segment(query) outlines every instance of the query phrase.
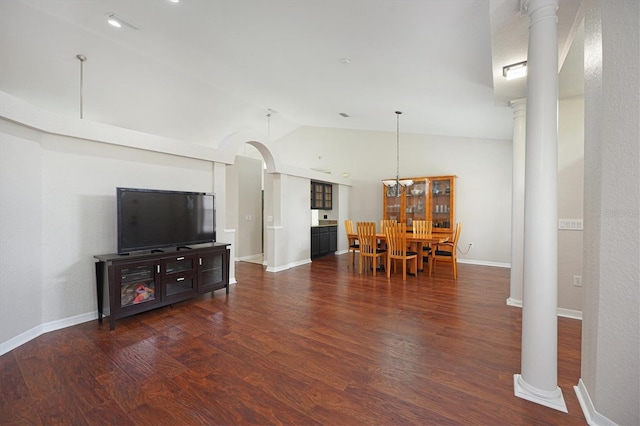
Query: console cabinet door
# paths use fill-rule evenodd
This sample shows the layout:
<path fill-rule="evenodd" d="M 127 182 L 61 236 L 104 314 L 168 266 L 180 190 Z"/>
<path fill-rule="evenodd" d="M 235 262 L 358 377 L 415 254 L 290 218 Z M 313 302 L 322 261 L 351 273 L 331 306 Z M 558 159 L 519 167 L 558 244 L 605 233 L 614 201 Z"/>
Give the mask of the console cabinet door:
<path fill-rule="evenodd" d="M 226 249 L 216 250 L 201 251 L 198 262 L 198 278 L 199 286 L 198 291 L 201 292 L 212 291 L 226 286 L 224 270 Z"/>
<path fill-rule="evenodd" d="M 114 284 L 110 290 L 110 306 L 111 314 L 115 317 L 146 310 L 155 305 L 160 304 L 161 300 L 159 273 L 160 267 L 159 262 L 151 260 L 138 262 L 117 264 L 112 267 L 113 280 Z"/>
<path fill-rule="evenodd" d="M 163 283 L 163 298 L 168 302 L 173 302 L 185 299 L 197 293 L 196 273 L 197 267 L 197 256 L 194 254 L 178 255 L 170 258 L 166 258 L 162 260 Z"/>

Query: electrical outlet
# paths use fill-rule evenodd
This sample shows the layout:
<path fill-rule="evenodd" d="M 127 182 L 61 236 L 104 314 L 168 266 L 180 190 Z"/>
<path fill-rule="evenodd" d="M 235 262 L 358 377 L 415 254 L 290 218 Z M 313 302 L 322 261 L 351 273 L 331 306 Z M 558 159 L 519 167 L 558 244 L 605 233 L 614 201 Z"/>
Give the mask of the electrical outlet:
<path fill-rule="evenodd" d="M 472 247 L 473 246 L 473 242 L 470 242 L 469 245 L 469 247 Z"/>
<path fill-rule="evenodd" d="M 582 277 L 577 275 L 574 275 L 573 278 L 573 286 L 580 287 L 582 287 Z"/>

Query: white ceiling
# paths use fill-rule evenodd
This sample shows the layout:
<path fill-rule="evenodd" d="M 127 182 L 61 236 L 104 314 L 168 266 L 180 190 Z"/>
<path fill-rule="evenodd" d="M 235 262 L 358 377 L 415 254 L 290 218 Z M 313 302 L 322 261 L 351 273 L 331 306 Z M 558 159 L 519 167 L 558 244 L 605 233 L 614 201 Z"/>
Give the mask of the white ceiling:
<path fill-rule="evenodd" d="M 272 119 L 281 133 L 301 125 L 389 131 L 395 131 L 395 110 L 402 110 L 401 132 L 506 139 L 512 136 L 512 114 L 507 101 L 524 96 L 522 80 L 512 89 L 501 78 L 501 68 L 512 58 L 526 58 L 526 29 L 529 19 L 519 11 L 520 0 L 489 1 L 482 0 L 182 0 L 177 5 L 166 0 L 3 0 L 0 4 L 0 89 L 41 107 L 63 114 L 77 115 L 79 107 L 79 62 L 74 55 L 83 53 L 88 59 L 84 66 L 84 116 L 88 119 L 205 144 L 240 128 L 265 127 L 267 110 L 277 110 Z M 581 0 L 560 0 L 559 29 L 561 55 L 581 62 L 567 52 L 578 31 L 575 21 Z M 142 27 L 114 29 L 105 22 L 110 11 Z"/>

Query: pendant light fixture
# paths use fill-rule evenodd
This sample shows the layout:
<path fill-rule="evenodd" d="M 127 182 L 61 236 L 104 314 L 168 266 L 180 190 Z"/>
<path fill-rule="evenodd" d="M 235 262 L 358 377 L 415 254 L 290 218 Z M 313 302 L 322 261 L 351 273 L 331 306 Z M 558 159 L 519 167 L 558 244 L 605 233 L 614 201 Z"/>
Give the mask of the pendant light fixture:
<path fill-rule="evenodd" d="M 399 119 L 402 112 L 400 111 L 395 111 L 397 118 L 396 141 L 396 178 L 389 180 L 383 180 L 383 184 L 391 190 L 393 196 L 401 196 L 402 192 L 402 188 L 413 185 L 413 180 L 407 179 L 400 180 L 399 175 Z"/>

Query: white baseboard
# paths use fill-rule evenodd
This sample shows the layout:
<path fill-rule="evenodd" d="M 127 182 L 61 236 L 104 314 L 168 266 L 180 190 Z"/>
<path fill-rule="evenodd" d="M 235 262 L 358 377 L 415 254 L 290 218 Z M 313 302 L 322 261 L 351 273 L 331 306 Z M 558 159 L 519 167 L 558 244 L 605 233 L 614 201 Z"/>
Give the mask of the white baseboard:
<path fill-rule="evenodd" d="M 564 317 L 572 319 L 582 320 L 582 311 L 572 310 L 570 309 L 558 308 L 558 316 Z"/>
<path fill-rule="evenodd" d="M 236 262 L 241 261 L 243 261 L 257 263 L 256 261 L 263 258 L 263 253 L 259 253 L 259 254 L 237 257 L 235 259 Z"/>
<path fill-rule="evenodd" d="M 572 319 L 582 320 L 582 311 L 573 310 L 569 309 L 561 308 L 557 308 L 557 316 L 564 317 Z M 522 301 L 510 297 L 506 299 L 506 305 L 511 306 L 522 308 Z"/>
<path fill-rule="evenodd" d="M 578 385 L 573 387 L 575 392 L 588 425 L 593 426 L 617 426 L 615 422 L 600 414 L 596 411 L 585 385 L 581 378 L 579 380 Z"/>
<path fill-rule="evenodd" d="M 507 297 L 506 303 L 508 306 L 512 306 L 522 308 L 522 301 L 518 299 L 516 299 L 509 297 L 508 299 Z"/>
<path fill-rule="evenodd" d="M 309 258 L 296 262 L 289 263 L 289 264 L 276 267 L 267 267 L 266 270 L 268 272 L 278 272 L 289 269 L 295 267 L 311 263 L 311 260 L 312 259 Z"/>
<path fill-rule="evenodd" d="M 457 259 L 458 263 L 469 264 L 494 267 L 508 268 L 512 267 L 510 263 L 496 262 L 479 260 L 467 259 L 463 259 L 459 258 Z"/>
<path fill-rule="evenodd" d="M 45 333 L 61 329 L 86 322 L 93 320 L 97 320 L 98 314 L 96 311 L 42 324 L 41 324 L 12 338 L 5 342 L 0 343 L 0 356 L 36 338 Z"/>

